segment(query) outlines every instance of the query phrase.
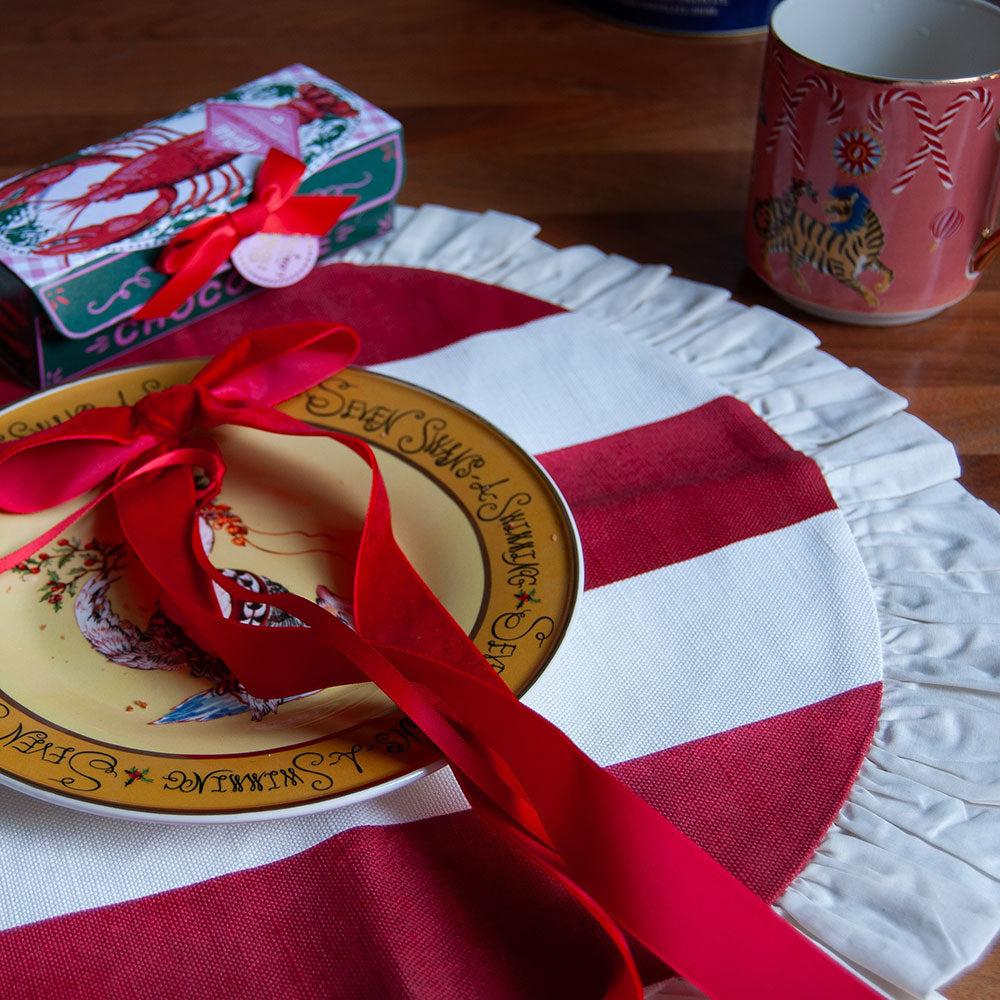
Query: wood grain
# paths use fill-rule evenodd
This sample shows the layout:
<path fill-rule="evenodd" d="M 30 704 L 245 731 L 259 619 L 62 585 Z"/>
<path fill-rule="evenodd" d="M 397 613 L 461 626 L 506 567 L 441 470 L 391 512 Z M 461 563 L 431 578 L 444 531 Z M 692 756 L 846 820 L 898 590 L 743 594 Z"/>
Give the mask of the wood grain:
<path fill-rule="evenodd" d="M 953 441 L 963 466 L 962 483 L 976 496 L 1000 508 L 1000 358 L 997 317 L 1000 312 L 1000 267 L 994 267 L 971 298 L 921 325 L 878 330 L 823 322 L 791 312 L 750 274 L 743 260 L 742 237 L 764 38 L 729 40 L 679 38 L 621 27 L 558 0 L 371 0 L 357 4 L 327 0 L 274 0 L 262 5 L 220 0 L 139 0 L 117 4 L 94 0 L 48 0 L 10 5 L 0 37 L 0 177 L 6 177 L 159 117 L 293 62 L 303 62 L 342 82 L 398 117 L 404 123 L 408 156 L 407 205 L 432 202 L 478 211 L 493 209 L 527 217 L 542 225 L 541 238 L 557 246 L 588 243 L 645 263 L 668 263 L 681 276 L 726 287 L 741 301 L 784 311 L 817 332 L 824 349 L 909 398 L 911 411 Z M 993 1000 L 1000 995 L 1000 949 L 946 992 L 952 1000 Z"/>

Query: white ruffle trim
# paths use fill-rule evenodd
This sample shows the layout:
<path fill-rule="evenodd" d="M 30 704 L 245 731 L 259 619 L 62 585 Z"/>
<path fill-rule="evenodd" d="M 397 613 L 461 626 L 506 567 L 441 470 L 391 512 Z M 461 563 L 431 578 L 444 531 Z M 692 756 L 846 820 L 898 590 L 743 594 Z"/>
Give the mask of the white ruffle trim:
<path fill-rule="evenodd" d="M 851 795 L 817 852 L 775 905 L 779 912 L 890 996 L 934 998 L 938 988 L 978 960 L 1000 927 L 1000 655 L 1000 516 L 955 483 L 960 468 L 950 443 L 904 410 L 907 401 L 818 349 L 815 335 L 779 314 L 734 303 L 726 291 L 673 276 L 666 266 L 644 266 L 586 245 L 558 250 L 535 239 L 539 226 L 513 216 L 426 206 L 417 210 L 399 208 L 394 232 L 348 250 L 339 258 L 352 263 L 425 267 L 509 288 L 579 311 L 683 359 L 747 403 L 790 443 L 817 461 L 852 531 L 868 572 L 880 618 L 884 666 L 883 702 L 876 734 Z M 674 981 L 649 990 L 649 997 L 697 997 L 688 985 Z"/>

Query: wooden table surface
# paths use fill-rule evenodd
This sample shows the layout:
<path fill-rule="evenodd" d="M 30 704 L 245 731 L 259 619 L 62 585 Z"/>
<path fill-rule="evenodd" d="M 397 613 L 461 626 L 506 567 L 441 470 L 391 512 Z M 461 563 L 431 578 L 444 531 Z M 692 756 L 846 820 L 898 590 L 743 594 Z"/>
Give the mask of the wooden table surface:
<path fill-rule="evenodd" d="M 937 317 L 915 325 L 878 329 L 833 324 L 797 314 L 768 291 L 744 266 L 742 236 L 764 42 L 762 34 L 739 39 L 685 38 L 635 30 L 602 20 L 572 3 L 549 0 L 273 0 L 258 5 L 227 0 L 48 1 L 10 5 L 0 36 L 0 179 L 41 164 L 293 63 L 304 62 L 363 95 L 402 121 L 407 142 L 408 176 L 401 201 L 406 204 L 436 203 L 477 211 L 496 209 L 540 222 L 542 239 L 559 247 L 587 242 L 643 263 L 668 263 L 680 276 L 729 288 L 740 302 L 760 304 L 791 315 L 815 331 L 827 351 L 910 399 L 910 410 L 954 442 L 962 463 L 967 490 L 1000 510 L 1000 350 L 1000 264 L 986 274 L 972 297 Z M 996 1000 L 1000 995 L 1000 947 L 945 992 L 951 1000 Z"/>

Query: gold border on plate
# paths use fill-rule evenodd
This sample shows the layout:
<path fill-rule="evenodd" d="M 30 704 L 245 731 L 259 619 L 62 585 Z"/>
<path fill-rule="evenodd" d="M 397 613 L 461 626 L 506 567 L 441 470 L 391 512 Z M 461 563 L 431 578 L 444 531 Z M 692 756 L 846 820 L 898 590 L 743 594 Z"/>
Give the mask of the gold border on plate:
<path fill-rule="evenodd" d="M 568 628 L 582 582 L 579 541 L 566 504 L 544 470 L 506 435 L 466 408 L 429 391 L 365 369 L 348 368 L 279 407 L 306 422 L 362 438 L 383 455 L 431 480 L 442 509 L 457 507 L 474 536 L 482 564 L 474 620 L 466 623 L 475 644 L 516 694 L 523 694 L 550 662 Z M 436 769 L 442 761 L 426 737 L 391 705 L 356 724 L 300 739 L 291 734 L 278 745 L 234 753 L 223 744 L 213 753 L 153 750 L 142 745 L 143 721 L 135 714 L 135 738 L 115 741 L 87 732 L 87 720 L 72 726 L 54 722 L 39 704 L 22 704 L 0 685 L 0 781 L 44 798 L 91 811 L 151 819 L 190 820 L 252 819 L 315 811 L 378 794 Z M 131 404 L 145 394 L 191 378 L 202 362 L 161 362 L 97 376 L 31 397 L 0 413 L 0 441 L 20 437 L 93 406 Z M 423 574 L 425 561 L 443 589 L 464 573 L 445 545 L 415 557 L 403 541 L 408 534 L 419 549 L 420 523 L 409 523 L 405 498 L 394 494 L 391 480 L 389 486 L 399 541 Z M 0 546 L 9 551 L 21 543 L 19 517 L 0 517 Z M 57 629 L 38 631 L 38 622 L 17 622 L 16 630 L 28 629 L 36 642 L 54 642 Z M 139 680 L 148 672 L 107 664 Z M 75 628 L 71 607 L 66 607 L 62 629 Z M 21 582 L 8 579 L 0 598 Z M 469 563 L 469 545 L 464 545 L 462 558 Z"/>

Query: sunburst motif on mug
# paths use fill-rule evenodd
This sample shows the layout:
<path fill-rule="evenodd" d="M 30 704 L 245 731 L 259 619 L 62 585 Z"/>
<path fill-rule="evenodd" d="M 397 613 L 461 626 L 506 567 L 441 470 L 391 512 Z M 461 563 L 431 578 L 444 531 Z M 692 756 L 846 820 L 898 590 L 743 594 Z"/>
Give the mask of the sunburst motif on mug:
<path fill-rule="evenodd" d="M 864 176 L 874 171 L 880 166 L 883 156 L 883 150 L 879 141 L 871 133 L 858 129 L 852 129 L 840 133 L 834 141 L 832 148 L 833 160 L 843 172 L 853 176 Z"/>

